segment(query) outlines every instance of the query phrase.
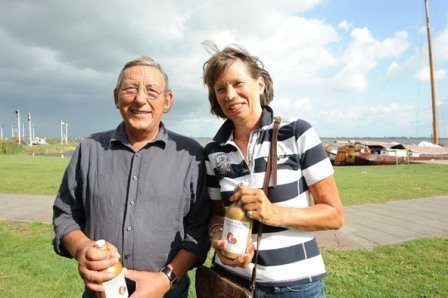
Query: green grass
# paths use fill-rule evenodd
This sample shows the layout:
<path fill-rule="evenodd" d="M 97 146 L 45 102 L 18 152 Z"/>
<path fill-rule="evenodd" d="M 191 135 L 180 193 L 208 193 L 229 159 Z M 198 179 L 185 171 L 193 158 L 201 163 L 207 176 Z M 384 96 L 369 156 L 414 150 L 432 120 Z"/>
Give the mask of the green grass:
<path fill-rule="evenodd" d="M 432 297 L 441 297 L 448 293 L 448 238 L 424 238 L 399 245 L 383 246 L 368 250 L 355 250 L 347 251 L 326 249 L 322 251 L 329 274 L 325 280 L 327 292 L 329 297 Z M 53 234 L 51 226 L 47 224 L 0 221 L 0 297 L 80 297 L 83 289 L 83 283 L 78 275 L 75 261 L 58 256 L 53 252 L 51 241 Z M 194 297 L 194 283 L 193 279 L 189 297 Z M 191 277 L 195 272 L 190 272 Z"/>
<path fill-rule="evenodd" d="M 53 195 L 57 193 L 65 168 L 70 160 L 66 158 L 48 157 L 20 155 L 0 155 L 0 193 L 30 194 Z"/>
<path fill-rule="evenodd" d="M 77 265 L 75 261 L 57 256 L 53 251 L 51 241 L 54 235 L 51 226 L 47 224 L 33 223 L 24 223 L 4 221 L 0 221 L 0 297 L 80 297 L 83 289 L 83 282 L 78 276 L 77 269 Z"/>
<path fill-rule="evenodd" d="M 393 200 L 408 199 L 448 194 L 448 165 L 416 164 L 387 166 L 357 166 L 335 167 L 335 176 L 344 205 L 348 205 L 383 202 Z M 65 168 L 70 160 L 66 158 L 20 155 L 0 155 L 0 193 L 56 195 Z"/>
<path fill-rule="evenodd" d="M 326 280 L 328 296 L 342 297 L 365 296 L 442 296 L 448 293 L 448 239 L 444 238 L 414 240 L 405 244 L 393 246 L 384 246 L 371 250 L 342 251 L 334 250 L 324 250 L 323 255 L 330 273 Z M 76 262 L 55 255 L 50 244 L 53 234 L 51 226 L 44 224 L 0 221 L 0 297 L 29 297 L 31 292 L 33 297 L 79 297 L 82 290 L 83 284 L 77 273 Z M 335 167 L 335 175 L 344 205 L 382 202 L 391 200 L 416 198 L 448 194 L 448 165 L 416 164 L 414 165 L 358 167 Z M 0 155 L 0 193 L 55 195 L 69 159 L 23 155 Z M 194 288 L 190 287 L 190 297 L 194 297 Z M 190 277 L 194 277 L 194 272 L 190 272 Z"/>
<path fill-rule="evenodd" d="M 370 203 L 378 203 L 393 200 L 410 199 L 448 194 L 448 165 L 424 164 L 410 164 L 408 165 L 378 166 L 359 166 L 335 167 L 335 175 L 339 191 L 344 205 L 350 205 Z"/>
<path fill-rule="evenodd" d="M 331 274 L 325 279 L 328 296 L 336 297 L 445 297 L 448 293 L 448 238 L 423 238 L 402 244 L 378 247 L 372 250 L 355 250 L 351 251 L 331 250 L 322 250 L 327 269 Z"/>

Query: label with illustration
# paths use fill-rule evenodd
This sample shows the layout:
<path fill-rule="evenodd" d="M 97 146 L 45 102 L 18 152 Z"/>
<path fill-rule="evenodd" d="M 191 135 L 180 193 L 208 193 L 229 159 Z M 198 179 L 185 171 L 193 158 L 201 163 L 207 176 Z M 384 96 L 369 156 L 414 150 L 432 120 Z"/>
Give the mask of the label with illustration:
<path fill-rule="evenodd" d="M 118 276 L 111 280 L 103 283 L 105 290 L 105 294 L 107 298 L 125 298 L 129 296 L 125 280 L 124 274 L 124 270 L 122 270 L 120 274 Z"/>
<path fill-rule="evenodd" d="M 223 239 L 225 239 L 227 243 L 226 251 L 236 254 L 244 254 L 247 247 L 250 224 L 251 223 L 237 220 L 233 220 L 227 217 L 225 217 L 223 229 Z"/>

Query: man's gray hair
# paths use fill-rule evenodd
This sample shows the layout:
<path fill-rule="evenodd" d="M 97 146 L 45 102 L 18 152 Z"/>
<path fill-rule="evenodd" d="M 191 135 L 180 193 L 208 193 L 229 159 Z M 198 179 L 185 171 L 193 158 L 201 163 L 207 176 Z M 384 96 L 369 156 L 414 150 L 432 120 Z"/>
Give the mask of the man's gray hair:
<path fill-rule="evenodd" d="M 126 69 L 135 66 L 141 66 L 139 65 L 153 67 L 159 70 L 163 75 L 165 83 L 165 87 L 164 92 L 171 91 L 169 84 L 168 76 L 167 75 L 159 63 L 149 56 L 142 56 L 125 64 L 118 77 L 116 88 L 119 89 L 121 85 L 123 78 L 123 74 Z"/>

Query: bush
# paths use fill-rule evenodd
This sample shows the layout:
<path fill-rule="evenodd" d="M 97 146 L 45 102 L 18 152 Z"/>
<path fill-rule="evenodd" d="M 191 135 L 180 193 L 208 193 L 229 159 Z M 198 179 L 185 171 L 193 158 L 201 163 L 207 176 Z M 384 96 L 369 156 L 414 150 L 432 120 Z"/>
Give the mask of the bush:
<path fill-rule="evenodd" d="M 23 145 L 19 144 L 16 140 L 12 139 L 14 140 L 0 140 L 0 154 L 9 154 L 7 155 L 19 154 L 23 152 L 24 150 Z"/>
<path fill-rule="evenodd" d="M 18 144 L 16 139 L 9 139 L 7 140 L 0 140 L 0 155 L 16 155 L 20 154 L 29 155 L 35 154 L 40 155 L 55 154 L 59 154 L 67 152 L 73 152 L 79 143 L 78 141 L 74 140 L 70 140 L 68 144 L 61 145 L 60 142 L 50 138 L 51 141 L 44 145 L 35 145 L 31 146 Z"/>

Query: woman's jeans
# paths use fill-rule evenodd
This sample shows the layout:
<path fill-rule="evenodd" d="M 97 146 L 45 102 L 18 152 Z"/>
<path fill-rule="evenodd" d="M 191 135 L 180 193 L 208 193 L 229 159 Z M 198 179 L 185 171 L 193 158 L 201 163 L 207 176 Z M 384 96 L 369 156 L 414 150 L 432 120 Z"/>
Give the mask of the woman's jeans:
<path fill-rule="evenodd" d="M 256 298 L 281 297 L 325 297 L 325 289 L 324 285 L 323 280 L 319 280 L 314 282 L 308 283 L 299 283 L 295 285 L 282 287 L 264 286 L 256 286 Z"/>

